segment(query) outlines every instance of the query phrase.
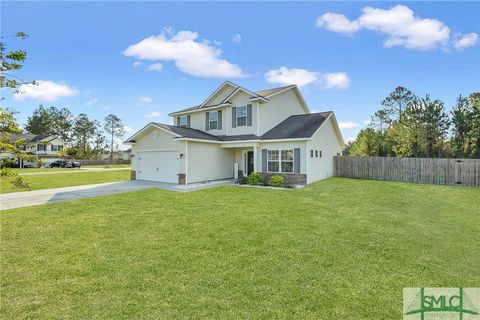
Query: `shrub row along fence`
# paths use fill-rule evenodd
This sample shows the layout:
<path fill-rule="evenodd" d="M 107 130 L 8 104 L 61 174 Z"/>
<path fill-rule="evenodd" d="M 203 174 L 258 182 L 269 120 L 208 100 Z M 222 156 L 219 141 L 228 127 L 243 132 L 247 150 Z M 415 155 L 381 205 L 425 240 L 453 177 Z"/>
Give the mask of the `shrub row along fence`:
<path fill-rule="evenodd" d="M 364 157 L 334 156 L 334 176 L 343 177 L 366 179 L 409 182 L 430 184 L 453 185 L 480 187 L 480 159 L 457 159 L 435 158 L 417 158 L 383 157 Z"/>
<path fill-rule="evenodd" d="M 131 164 L 131 160 L 88 160 L 84 160 L 78 159 L 80 160 L 74 160 L 77 161 L 83 165 L 110 165 L 127 164 Z"/>

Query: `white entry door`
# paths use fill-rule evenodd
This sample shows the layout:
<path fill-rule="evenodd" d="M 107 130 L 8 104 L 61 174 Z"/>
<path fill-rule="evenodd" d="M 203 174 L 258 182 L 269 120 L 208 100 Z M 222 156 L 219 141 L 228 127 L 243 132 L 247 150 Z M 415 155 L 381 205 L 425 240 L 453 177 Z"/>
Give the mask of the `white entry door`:
<path fill-rule="evenodd" d="M 178 183 L 178 178 L 177 174 L 179 174 L 180 164 L 178 152 L 174 151 L 145 151 L 138 153 L 137 164 L 137 179 L 140 180 L 155 181 L 173 183 Z"/>

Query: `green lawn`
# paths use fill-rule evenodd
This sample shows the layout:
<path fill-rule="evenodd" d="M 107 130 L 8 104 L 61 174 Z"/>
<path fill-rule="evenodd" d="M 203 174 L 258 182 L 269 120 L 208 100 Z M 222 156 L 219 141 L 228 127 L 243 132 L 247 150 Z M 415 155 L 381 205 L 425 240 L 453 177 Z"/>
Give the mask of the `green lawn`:
<path fill-rule="evenodd" d="M 313 319 L 401 319 L 403 288 L 423 286 L 440 287 L 480 287 L 480 209 L 480 189 L 332 178 L 298 190 L 279 190 L 233 187 L 221 187 L 187 193 L 177 193 L 153 189 L 136 192 L 6 211 L 2 212 L 1 272 L 3 318 L 148 319 L 196 318 L 238 319 L 252 318 Z"/>
<path fill-rule="evenodd" d="M 132 166 L 129 164 L 119 164 L 115 165 L 85 165 L 81 167 L 92 168 L 129 168 Z"/>
<path fill-rule="evenodd" d="M 47 189 L 52 188 L 71 186 L 118 181 L 129 180 L 130 178 L 130 171 L 126 170 L 120 170 L 116 171 L 101 171 L 89 172 L 73 173 L 51 174 L 34 175 L 20 176 L 24 179 L 30 182 L 33 190 Z M 17 177 L 2 177 L 0 181 L 0 193 L 14 192 L 23 191 L 13 188 L 11 181 Z"/>
<path fill-rule="evenodd" d="M 77 171 L 80 169 L 76 168 L 20 168 L 13 168 L 11 169 L 13 172 L 22 173 L 27 173 L 46 172 L 56 172 L 73 171 Z"/>

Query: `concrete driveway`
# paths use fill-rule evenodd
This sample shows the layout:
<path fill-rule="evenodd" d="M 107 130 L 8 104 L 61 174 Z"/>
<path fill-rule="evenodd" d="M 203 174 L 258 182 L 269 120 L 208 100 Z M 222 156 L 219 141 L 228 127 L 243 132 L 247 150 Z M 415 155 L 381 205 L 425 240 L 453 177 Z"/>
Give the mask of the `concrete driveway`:
<path fill-rule="evenodd" d="M 30 191 L 0 194 L 0 209 L 3 210 L 24 207 L 49 203 L 86 198 L 104 195 L 114 194 L 151 188 L 156 188 L 179 192 L 185 192 L 204 189 L 222 185 L 234 184 L 234 180 L 225 180 L 199 184 L 194 184 L 186 186 L 182 186 L 175 184 L 137 180 L 135 181 L 126 181 L 106 183 L 67 187 Z"/>

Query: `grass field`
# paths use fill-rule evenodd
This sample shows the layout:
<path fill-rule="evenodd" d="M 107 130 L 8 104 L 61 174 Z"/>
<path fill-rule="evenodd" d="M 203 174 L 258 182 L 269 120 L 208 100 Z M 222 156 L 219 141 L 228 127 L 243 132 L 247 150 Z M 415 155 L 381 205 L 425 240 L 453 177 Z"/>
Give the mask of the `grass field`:
<path fill-rule="evenodd" d="M 1 250 L 2 316 L 6 319 L 22 318 L 131 319 L 214 318 L 219 319 L 272 318 L 293 319 L 401 319 L 403 288 L 423 286 L 438 287 L 480 287 L 480 231 L 480 189 L 332 178 L 298 190 L 277 190 L 253 188 L 221 187 L 187 193 L 177 193 L 153 189 L 129 193 L 6 211 L 1 214 L 2 232 Z"/>
<path fill-rule="evenodd" d="M 129 164 L 120 164 L 116 165 L 86 165 L 82 167 L 89 168 L 123 168 L 129 168 L 132 166 Z"/>
<path fill-rule="evenodd" d="M 36 190 L 53 188 L 71 186 L 118 181 L 129 180 L 130 178 L 130 172 L 127 170 L 120 170 L 116 171 L 101 171 L 89 172 L 73 173 L 51 174 L 20 176 L 31 183 L 32 190 Z M 17 177 L 2 177 L 0 181 L 0 193 L 16 192 L 23 191 L 14 188 L 11 181 Z"/>

